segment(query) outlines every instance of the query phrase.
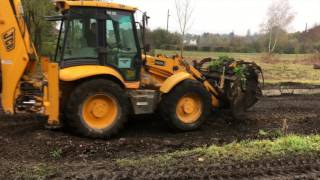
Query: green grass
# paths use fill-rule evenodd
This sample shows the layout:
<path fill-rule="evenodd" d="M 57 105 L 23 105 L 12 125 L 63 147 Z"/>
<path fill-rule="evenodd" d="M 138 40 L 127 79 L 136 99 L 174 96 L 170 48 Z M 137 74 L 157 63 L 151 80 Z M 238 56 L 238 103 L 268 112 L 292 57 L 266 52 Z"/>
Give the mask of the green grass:
<path fill-rule="evenodd" d="M 20 179 L 36 179 L 34 180 L 48 179 L 48 177 L 57 173 L 58 173 L 58 168 L 52 167 L 46 164 L 40 164 L 32 166 L 31 166 L 22 170 L 18 172 L 18 174 L 20 177 Z"/>
<path fill-rule="evenodd" d="M 62 155 L 62 153 L 63 153 L 61 149 L 55 149 L 50 152 L 50 156 L 55 159 L 60 159 Z"/>
<path fill-rule="evenodd" d="M 278 158 L 290 155 L 290 156 L 305 155 L 311 155 L 320 153 L 320 136 L 316 135 L 310 136 L 304 136 L 290 135 L 285 137 L 281 137 L 273 141 L 269 140 L 241 141 L 243 142 L 227 144 L 229 145 L 219 146 L 213 145 L 209 147 L 203 147 L 190 150 L 182 151 L 177 151 L 173 153 L 164 154 L 155 156 L 146 157 L 139 159 L 122 159 L 117 161 L 117 164 L 124 167 L 127 166 L 131 166 L 135 167 L 140 166 L 150 166 L 169 167 L 174 164 L 185 158 L 194 158 L 194 162 L 198 161 L 221 162 L 225 160 L 240 161 L 249 161 L 260 160 L 266 157 L 271 158 Z"/>
<path fill-rule="evenodd" d="M 311 54 L 278 54 L 274 55 L 272 63 L 268 63 L 265 59 L 267 54 L 261 53 L 232 53 L 210 52 L 204 52 L 186 51 L 183 56 L 188 60 L 200 60 L 207 57 L 217 58 L 220 56 L 227 56 L 232 57 L 238 60 L 243 60 L 253 62 L 255 62 L 262 67 L 265 77 L 265 82 L 269 84 L 274 84 L 284 82 L 291 82 L 309 84 L 320 84 L 320 70 L 314 70 L 312 63 L 302 63 L 309 61 L 314 56 Z M 177 51 L 172 51 L 156 50 L 154 54 L 164 54 L 169 56 L 174 55 L 180 53 Z"/>

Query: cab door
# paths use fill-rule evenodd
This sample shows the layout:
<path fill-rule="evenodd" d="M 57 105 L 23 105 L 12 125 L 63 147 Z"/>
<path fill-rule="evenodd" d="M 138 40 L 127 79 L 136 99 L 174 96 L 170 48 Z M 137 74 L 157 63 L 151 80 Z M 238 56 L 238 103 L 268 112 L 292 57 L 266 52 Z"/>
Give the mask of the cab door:
<path fill-rule="evenodd" d="M 137 35 L 137 31 L 135 25 L 133 14 L 133 12 L 118 10 L 111 9 L 105 11 L 106 18 L 104 21 L 104 37 L 105 41 L 104 48 L 105 48 L 104 59 L 106 65 L 111 66 L 118 70 L 126 81 L 138 81 L 140 78 L 140 71 L 142 62 L 141 57 L 141 51 Z"/>

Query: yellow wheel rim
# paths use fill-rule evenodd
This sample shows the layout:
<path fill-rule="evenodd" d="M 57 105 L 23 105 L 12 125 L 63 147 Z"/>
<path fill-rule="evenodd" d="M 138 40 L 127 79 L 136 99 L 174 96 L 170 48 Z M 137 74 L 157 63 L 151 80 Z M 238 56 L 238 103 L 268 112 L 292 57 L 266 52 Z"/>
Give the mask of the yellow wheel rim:
<path fill-rule="evenodd" d="M 83 105 L 82 109 L 82 113 L 83 119 L 88 126 L 95 129 L 104 129 L 108 127 L 114 123 L 117 118 L 119 109 L 117 100 L 112 96 L 106 95 L 95 95 L 88 98 Z"/>
<path fill-rule="evenodd" d="M 178 103 L 176 109 L 176 113 L 178 118 L 184 123 L 189 124 L 195 123 L 199 119 L 202 114 L 202 104 L 201 100 L 199 96 L 195 94 L 188 94 L 184 96 L 178 101 Z"/>

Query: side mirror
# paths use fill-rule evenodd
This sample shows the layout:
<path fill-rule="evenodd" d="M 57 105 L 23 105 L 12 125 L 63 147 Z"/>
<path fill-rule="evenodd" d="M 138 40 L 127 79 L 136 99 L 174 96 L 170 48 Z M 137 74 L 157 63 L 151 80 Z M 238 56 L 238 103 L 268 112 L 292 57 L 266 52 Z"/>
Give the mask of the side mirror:
<path fill-rule="evenodd" d="M 136 26 L 140 29 L 143 29 L 143 25 L 139 22 L 137 22 L 135 23 L 139 26 Z"/>
<path fill-rule="evenodd" d="M 146 44 L 144 48 L 145 52 L 150 52 L 151 50 L 151 45 L 150 44 Z"/>

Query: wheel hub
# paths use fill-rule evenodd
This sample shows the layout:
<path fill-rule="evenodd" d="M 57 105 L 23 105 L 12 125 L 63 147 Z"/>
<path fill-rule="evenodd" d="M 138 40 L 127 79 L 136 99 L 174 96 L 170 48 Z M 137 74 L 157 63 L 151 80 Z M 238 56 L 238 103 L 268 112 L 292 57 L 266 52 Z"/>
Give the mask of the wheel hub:
<path fill-rule="evenodd" d="M 103 102 L 96 102 L 93 106 L 91 110 L 91 114 L 97 118 L 101 118 L 105 116 L 106 115 L 108 110 L 108 106 L 107 103 Z"/>
<path fill-rule="evenodd" d="M 118 103 L 116 99 L 112 96 L 106 95 L 100 95 L 98 94 L 88 98 L 84 104 L 82 109 L 83 119 L 87 125 L 95 129 L 103 129 L 108 127 L 113 124 L 113 123 L 116 119 L 119 111 L 118 106 L 119 108 Z"/>
<path fill-rule="evenodd" d="M 178 103 L 176 108 L 176 112 L 179 119 L 183 122 L 187 124 L 193 123 L 197 121 L 201 115 L 202 113 L 202 104 L 200 99 L 199 96 L 198 96 L 194 94 L 188 94 L 184 96 L 178 101 Z"/>
<path fill-rule="evenodd" d="M 192 99 L 188 98 L 187 98 L 184 103 L 183 108 L 184 113 L 188 114 L 192 114 L 195 110 L 195 103 Z"/>

